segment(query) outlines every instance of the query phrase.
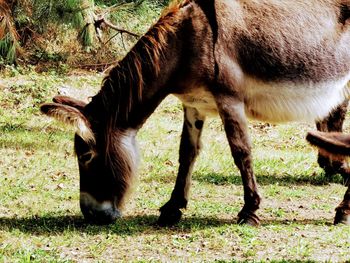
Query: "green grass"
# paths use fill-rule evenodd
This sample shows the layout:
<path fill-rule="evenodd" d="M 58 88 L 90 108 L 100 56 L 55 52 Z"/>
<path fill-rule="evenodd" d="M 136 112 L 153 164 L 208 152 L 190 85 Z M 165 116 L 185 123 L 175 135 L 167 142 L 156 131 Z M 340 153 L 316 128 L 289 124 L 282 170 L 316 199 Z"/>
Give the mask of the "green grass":
<path fill-rule="evenodd" d="M 9 69 L 1 76 L 0 84 L 0 262 L 170 262 L 220 262 L 257 261 L 286 262 L 345 261 L 350 260 L 350 228 L 346 226 L 333 226 L 334 209 L 342 199 L 345 189 L 340 183 L 340 177 L 326 178 L 316 163 L 316 151 L 304 141 L 306 131 L 314 129 L 314 124 L 295 123 L 280 125 L 268 125 L 250 121 L 250 130 L 253 140 L 254 168 L 263 198 L 259 213 L 263 225 L 258 228 L 236 225 L 236 217 L 243 204 L 243 192 L 239 173 L 232 160 L 222 127 L 219 119 L 207 119 L 203 136 L 203 150 L 195 166 L 190 202 L 179 225 L 171 228 L 160 228 L 155 225 L 159 207 L 168 200 L 176 178 L 179 140 L 182 124 L 182 106 L 174 97 L 167 98 L 147 122 L 138 136 L 142 160 L 139 171 L 140 177 L 138 185 L 126 208 L 125 216 L 112 225 L 106 226 L 89 225 L 84 222 L 79 209 L 79 178 L 76 159 L 73 153 L 73 130 L 43 116 L 38 112 L 38 104 L 48 100 L 59 91 L 71 94 L 77 98 L 87 98 L 98 90 L 102 76 L 97 74 L 81 74 L 58 75 L 53 72 L 39 75 L 29 71 L 16 71 Z M 348 121 L 344 128 L 349 131 Z"/>

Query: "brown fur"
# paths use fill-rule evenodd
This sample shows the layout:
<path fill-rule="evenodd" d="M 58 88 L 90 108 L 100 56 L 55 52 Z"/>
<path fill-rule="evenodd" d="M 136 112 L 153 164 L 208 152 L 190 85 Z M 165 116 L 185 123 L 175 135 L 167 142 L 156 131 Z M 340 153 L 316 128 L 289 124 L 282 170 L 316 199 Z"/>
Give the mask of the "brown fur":
<path fill-rule="evenodd" d="M 53 102 L 61 104 L 70 106 L 77 109 L 81 111 L 85 108 L 86 104 L 86 103 L 79 100 L 74 99 L 70 97 L 61 95 L 60 95 L 53 97 Z"/>
<path fill-rule="evenodd" d="M 315 132 L 309 132 L 306 138 L 311 144 L 317 147 L 326 155 L 336 159 L 341 159 L 345 156 L 350 156 L 350 136 L 342 133 L 334 132 L 324 133 L 326 132 L 319 132 L 313 131 Z"/>
<path fill-rule="evenodd" d="M 325 133 L 327 132 L 312 131 L 314 132 L 309 132 L 306 138 L 310 143 L 318 148 L 320 153 L 325 156 L 332 160 L 339 160 L 344 161 L 344 159 L 350 157 L 350 135 L 337 132 L 333 132 Z M 343 200 L 336 209 L 336 214 L 334 222 L 335 224 L 339 223 L 350 224 L 350 168 L 347 167 L 343 169 L 344 184 L 348 186 L 348 188 L 344 196 Z"/>
<path fill-rule="evenodd" d="M 84 210 L 89 217 L 89 197 L 94 207 L 100 202 L 107 200 L 118 207 L 124 198 L 136 169 L 136 147 L 134 143 L 134 135 L 167 95 L 175 93 L 183 102 L 186 110 L 180 150 L 180 166 L 177 180 L 171 199 L 161 208 L 160 225 L 175 224 L 181 217 L 180 209 L 186 207 L 192 168 L 200 147 L 200 136 L 205 115 L 214 112 L 219 113 L 224 125 L 233 158 L 241 173 L 244 190 L 244 205 L 237 218 L 240 223 L 259 224 L 259 219 L 255 213 L 261 203 L 252 164 L 250 140 L 247 131 L 246 115 L 272 121 L 300 120 L 306 115 L 310 119 L 323 118 L 346 97 L 347 91 L 343 87 L 350 78 L 350 30 L 348 15 L 349 2 L 343 0 L 302 0 L 290 1 L 268 0 L 189 0 L 171 7 L 149 31 L 143 36 L 126 56 L 112 69 L 104 80 L 100 92 L 80 111 L 90 124 L 96 140 L 95 146 L 87 145 L 77 135 L 75 146 L 78 156 L 92 150 L 97 154 L 89 164 L 79 163 L 82 187 L 85 193 Z M 104 216 L 113 220 L 118 213 L 109 206 Z M 94 211 L 97 217 L 103 216 L 98 206 Z"/>
<path fill-rule="evenodd" d="M 183 3 L 171 5 L 164 13 L 160 19 L 138 42 L 125 58 L 118 63 L 115 67 L 110 70 L 108 75 L 104 78 L 100 92 L 103 105 L 102 106 L 115 121 L 122 120 L 127 120 L 130 112 L 134 104 L 142 100 L 143 87 L 148 81 L 145 77 L 153 79 L 158 77 L 164 57 L 163 53 L 164 49 L 168 46 L 169 36 L 174 35 L 178 27 L 178 23 L 184 17 L 179 17 L 178 10 L 187 5 L 190 1 L 184 1 Z"/>
<path fill-rule="evenodd" d="M 317 130 L 324 132 L 342 132 L 343 125 L 346 115 L 348 103 L 348 100 L 346 100 L 333 111 L 329 115 L 328 117 L 323 120 L 316 123 Z M 320 149 L 318 156 L 318 163 L 325 171 L 327 176 L 330 176 L 334 174 L 339 173 L 346 177 L 348 176 L 347 167 L 347 163 L 343 156 L 339 156 L 339 155 L 335 158 L 326 153 L 322 153 L 323 149 Z"/>

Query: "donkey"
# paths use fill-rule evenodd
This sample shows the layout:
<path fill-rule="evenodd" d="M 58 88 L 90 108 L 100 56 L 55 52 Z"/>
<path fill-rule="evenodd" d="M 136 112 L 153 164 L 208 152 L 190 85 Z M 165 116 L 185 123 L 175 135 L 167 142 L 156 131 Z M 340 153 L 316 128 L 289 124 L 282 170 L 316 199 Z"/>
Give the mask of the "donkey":
<path fill-rule="evenodd" d="M 238 215 L 238 222 L 257 226 L 260 221 L 256 214 L 261 200 L 252 166 L 251 145 L 247 129 L 247 117 L 268 122 L 280 122 L 304 120 L 321 120 L 348 97 L 346 85 L 350 78 L 350 2 L 346 0 L 298 0 L 292 1 L 262 0 L 186 0 L 179 4 L 172 5 L 117 65 L 112 68 L 104 79 L 100 91 L 86 104 L 68 97 L 56 96 L 54 102 L 41 105 L 41 111 L 45 114 L 75 126 L 77 130 L 75 137 L 75 151 L 77 155 L 80 173 L 80 206 L 84 217 L 92 222 L 109 223 L 121 216 L 121 212 L 137 169 L 138 153 L 135 137 L 138 131 L 160 103 L 168 94 L 175 94 L 184 104 L 184 119 L 180 147 L 178 175 L 170 200 L 160 208 L 159 225 L 172 225 L 178 222 L 188 202 L 192 168 L 201 147 L 200 140 L 203 126 L 206 116 L 218 114 L 222 120 L 233 158 L 241 173 L 244 191 L 244 205 Z"/>
<path fill-rule="evenodd" d="M 331 132 L 329 133 L 317 131 L 307 133 L 306 139 L 313 145 L 317 147 L 323 156 L 327 156 L 334 160 L 342 160 L 346 157 L 350 157 L 350 135 L 337 132 Z M 348 188 L 344 196 L 343 200 L 336 209 L 336 215 L 334 221 L 335 224 L 339 223 L 339 222 L 350 225 L 350 169 L 348 166 L 345 170 L 348 176 L 345 180 L 345 184 Z"/>

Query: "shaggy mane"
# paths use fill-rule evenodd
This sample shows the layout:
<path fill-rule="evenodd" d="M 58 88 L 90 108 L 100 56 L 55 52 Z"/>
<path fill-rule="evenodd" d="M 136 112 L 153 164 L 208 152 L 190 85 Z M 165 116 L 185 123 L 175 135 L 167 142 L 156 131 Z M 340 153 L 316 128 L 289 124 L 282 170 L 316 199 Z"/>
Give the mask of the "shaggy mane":
<path fill-rule="evenodd" d="M 128 115 L 134 103 L 142 101 L 142 94 L 145 83 L 157 77 L 160 71 L 161 63 L 164 58 L 164 51 L 168 43 L 169 36 L 175 34 L 178 28 L 178 22 L 182 20 L 178 11 L 183 7 L 189 4 L 191 0 L 186 0 L 180 3 L 175 2 L 171 4 L 165 10 L 160 18 L 136 44 L 122 60 L 110 70 L 108 75 L 104 79 L 102 83 L 102 87 L 99 94 L 102 100 L 102 104 L 108 115 L 107 119 L 111 121 L 112 129 L 117 122 L 128 121 Z"/>
<path fill-rule="evenodd" d="M 135 164 L 130 155 L 126 154 L 126 149 L 116 148 L 112 140 L 123 136 L 123 134 L 116 134 L 115 126 L 121 127 L 128 122 L 128 116 L 134 104 L 141 102 L 144 85 L 154 80 L 160 72 L 164 56 L 164 52 L 168 44 L 169 37 L 175 35 L 179 24 L 182 20 L 180 9 L 189 4 L 191 0 L 185 0 L 184 2 L 171 4 L 163 13 L 161 17 L 135 45 L 123 59 L 115 66 L 110 70 L 108 75 L 104 78 L 100 92 L 92 99 L 91 103 L 96 103 L 103 109 L 103 116 L 98 116 L 105 121 L 104 131 L 105 159 L 106 165 L 111 168 L 120 185 L 120 191 L 123 192 L 134 178 L 136 169 Z"/>

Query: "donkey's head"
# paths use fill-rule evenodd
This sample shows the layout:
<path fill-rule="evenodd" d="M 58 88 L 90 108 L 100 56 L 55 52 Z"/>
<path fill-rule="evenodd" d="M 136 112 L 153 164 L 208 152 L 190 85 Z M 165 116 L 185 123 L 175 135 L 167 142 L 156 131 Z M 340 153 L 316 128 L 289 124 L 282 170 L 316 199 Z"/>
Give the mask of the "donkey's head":
<path fill-rule="evenodd" d="M 41 111 L 45 114 L 58 120 L 74 126 L 76 130 L 74 145 L 78 161 L 80 176 L 80 205 L 82 213 L 87 220 L 96 223 L 109 223 L 121 216 L 121 210 L 131 184 L 137 164 L 138 156 L 135 138 L 136 132 L 116 129 L 107 133 L 104 126 L 100 120 L 96 120 L 88 114 L 86 103 L 64 96 L 57 96 L 53 99 L 54 103 L 46 103 L 41 106 Z"/>
<path fill-rule="evenodd" d="M 308 133 L 306 138 L 310 143 L 318 148 L 322 155 L 330 157 L 333 159 L 338 159 L 342 160 L 346 157 L 350 156 L 350 135 L 337 132 L 327 132 L 313 131 Z"/>

